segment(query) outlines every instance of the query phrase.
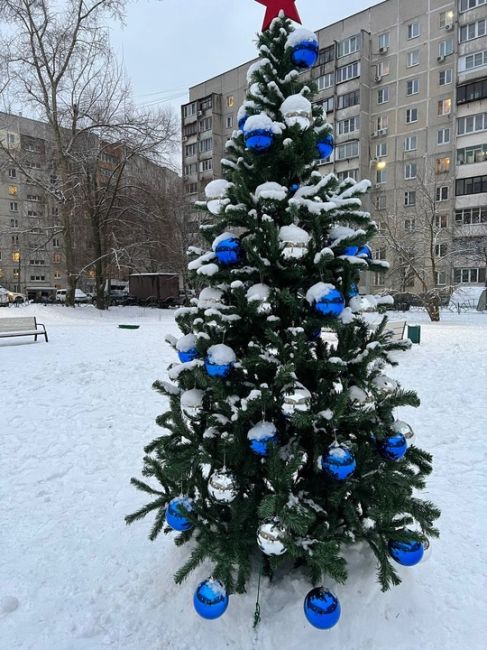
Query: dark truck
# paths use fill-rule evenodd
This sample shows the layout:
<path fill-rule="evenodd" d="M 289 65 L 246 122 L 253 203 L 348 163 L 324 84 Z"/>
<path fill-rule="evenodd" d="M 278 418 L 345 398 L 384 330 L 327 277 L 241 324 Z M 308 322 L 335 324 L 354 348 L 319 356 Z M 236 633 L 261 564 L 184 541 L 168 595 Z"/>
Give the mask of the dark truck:
<path fill-rule="evenodd" d="M 166 308 L 175 306 L 180 303 L 179 292 L 179 278 L 178 274 L 170 273 L 138 273 L 129 275 L 129 292 L 130 300 L 139 305 Z"/>

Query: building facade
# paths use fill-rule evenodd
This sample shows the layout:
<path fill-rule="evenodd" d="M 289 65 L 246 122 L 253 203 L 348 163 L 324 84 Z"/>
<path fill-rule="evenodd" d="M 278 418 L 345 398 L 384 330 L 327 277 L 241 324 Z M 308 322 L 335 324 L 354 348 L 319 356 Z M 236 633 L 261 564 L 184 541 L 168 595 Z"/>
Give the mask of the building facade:
<path fill-rule="evenodd" d="M 385 287 L 406 291 L 424 291 L 425 285 L 448 286 L 453 283 L 486 284 L 487 232 L 487 0 L 388 0 L 318 31 L 320 55 L 316 66 L 309 73 L 320 89 L 314 101 L 321 103 L 334 127 L 336 146 L 332 159 L 319 161 L 322 174 L 332 171 L 339 177 L 371 178 L 370 207 L 381 231 L 375 243 L 375 257 L 391 259 L 394 268 L 386 279 L 379 275 L 367 279 L 369 290 L 380 290 Z M 190 201 L 200 199 L 206 183 L 220 175 L 225 142 L 236 128 L 237 112 L 245 97 L 249 62 L 191 88 L 189 102 L 182 107 L 183 175 L 185 192 Z"/>

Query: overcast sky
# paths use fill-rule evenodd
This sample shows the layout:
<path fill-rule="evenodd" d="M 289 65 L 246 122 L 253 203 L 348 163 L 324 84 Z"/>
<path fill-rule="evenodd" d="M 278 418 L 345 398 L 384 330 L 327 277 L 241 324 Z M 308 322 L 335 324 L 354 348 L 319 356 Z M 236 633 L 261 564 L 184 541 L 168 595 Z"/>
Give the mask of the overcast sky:
<path fill-rule="evenodd" d="M 141 104 L 153 102 L 168 103 L 176 108 L 187 101 L 187 91 L 189 87 L 256 57 L 255 35 L 261 28 L 266 8 L 254 0 L 140 0 L 129 4 L 124 28 L 115 27 L 112 31 L 112 42 L 122 56 L 133 87 L 136 103 Z M 316 30 L 368 7 L 378 4 L 379 0 L 297 0 L 296 4 L 305 28 Z"/>

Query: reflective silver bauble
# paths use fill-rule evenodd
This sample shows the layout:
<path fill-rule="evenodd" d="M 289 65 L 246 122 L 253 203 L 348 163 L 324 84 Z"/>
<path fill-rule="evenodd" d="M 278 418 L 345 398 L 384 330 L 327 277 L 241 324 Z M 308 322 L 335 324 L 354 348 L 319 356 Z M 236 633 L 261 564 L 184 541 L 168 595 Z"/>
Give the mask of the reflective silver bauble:
<path fill-rule="evenodd" d="M 292 416 L 297 412 L 305 412 L 309 411 L 311 404 L 311 393 L 302 384 L 296 383 L 289 393 L 285 393 L 282 409 L 284 415 L 288 417 Z"/>
<path fill-rule="evenodd" d="M 257 540 L 259 547 L 264 554 L 268 556 L 278 556 L 282 555 L 286 552 L 286 548 L 282 540 L 285 534 L 285 529 L 278 524 L 273 522 L 262 523 L 257 532 Z"/>
<path fill-rule="evenodd" d="M 414 432 L 411 426 L 407 423 L 403 421 L 397 420 L 392 424 L 392 429 L 395 433 L 399 433 L 403 434 L 406 439 L 412 439 L 414 436 Z"/>
<path fill-rule="evenodd" d="M 181 398 L 181 405 L 182 417 L 186 424 L 190 424 L 192 418 L 194 418 L 201 414 L 203 407 L 202 402 L 204 393 L 202 390 L 192 389 L 182 393 Z"/>
<path fill-rule="evenodd" d="M 398 383 L 393 379 L 385 375 L 379 375 L 373 379 L 373 383 L 379 390 L 383 390 L 385 392 L 393 392 L 398 388 Z"/>
<path fill-rule="evenodd" d="M 210 476 L 208 483 L 208 492 L 214 500 L 220 503 L 229 504 L 236 498 L 238 492 L 237 490 L 235 478 L 232 473 L 225 469 L 216 471 Z"/>

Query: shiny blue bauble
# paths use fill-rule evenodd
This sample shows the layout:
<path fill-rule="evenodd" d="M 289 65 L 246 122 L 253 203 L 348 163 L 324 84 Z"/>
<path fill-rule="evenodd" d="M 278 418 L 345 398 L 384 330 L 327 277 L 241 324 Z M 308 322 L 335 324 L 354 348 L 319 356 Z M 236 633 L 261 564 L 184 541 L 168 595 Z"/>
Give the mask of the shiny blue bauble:
<path fill-rule="evenodd" d="M 321 586 L 310 591 L 307 595 L 304 601 L 304 613 L 309 623 L 315 627 L 322 630 L 332 628 L 338 622 L 341 613 L 341 609 L 339 601 L 335 595 Z"/>
<path fill-rule="evenodd" d="M 348 246 L 343 252 L 343 254 L 347 256 L 355 256 L 357 255 L 359 251 L 359 247 L 357 246 Z"/>
<path fill-rule="evenodd" d="M 229 364 L 219 365 L 212 363 L 208 357 L 206 357 L 205 362 L 205 368 L 207 373 L 210 377 L 217 378 L 224 378 L 228 376 L 232 370 L 233 364 Z"/>
<path fill-rule="evenodd" d="M 367 245 L 363 245 L 365 246 L 360 247 L 357 253 L 357 256 L 363 258 L 372 259 L 373 255 L 371 248 Z"/>
<path fill-rule="evenodd" d="M 395 561 L 404 566 L 413 566 L 419 563 L 423 557 L 424 553 L 424 547 L 422 543 L 415 540 L 411 539 L 406 541 L 389 540 L 388 545 L 389 552 L 391 556 Z"/>
<path fill-rule="evenodd" d="M 338 317 L 344 309 L 345 305 L 344 297 L 338 289 L 333 289 L 317 301 L 314 304 L 314 309 L 323 316 L 330 317 Z"/>
<path fill-rule="evenodd" d="M 271 130 L 263 129 L 258 129 L 250 131 L 244 131 L 244 137 L 247 148 L 251 150 L 259 153 L 268 151 L 272 147 L 274 140 L 274 135 Z"/>
<path fill-rule="evenodd" d="M 196 348 L 193 348 L 188 350 L 182 351 L 178 351 L 178 355 L 181 362 L 184 363 L 190 362 L 196 359 L 199 355 L 199 354 Z"/>
<path fill-rule="evenodd" d="M 203 618 L 209 620 L 213 620 L 222 616 L 228 607 L 229 599 L 224 586 L 220 581 L 213 578 L 209 578 L 199 584 L 194 594 L 193 601 L 194 607 L 197 613 Z"/>
<path fill-rule="evenodd" d="M 311 340 L 319 340 L 321 337 L 322 330 L 320 329 L 315 329 L 311 334 Z"/>
<path fill-rule="evenodd" d="M 249 441 L 251 451 L 256 455 L 262 458 L 264 458 L 268 456 L 271 450 L 272 446 L 276 444 L 278 439 L 277 430 L 275 433 L 258 439 L 253 439 Z"/>
<path fill-rule="evenodd" d="M 291 196 L 295 194 L 299 188 L 300 187 L 299 183 L 292 183 L 289 188 L 289 192 Z"/>
<path fill-rule="evenodd" d="M 190 513 L 193 508 L 191 500 L 185 497 L 176 497 L 168 503 L 166 511 L 166 523 L 174 530 L 181 532 L 189 530 L 194 526 L 183 513 Z"/>
<path fill-rule="evenodd" d="M 352 283 L 349 288 L 347 295 L 349 299 L 351 299 L 359 295 L 359 289 L 357 284 L 356 283 Z"/>
<path fill-rule="evenodd" d="M 330 447 L 326 453 L 322 455 L 321 464 L 322 470 L 330 477 L 336 480 L 341 481 L 345 480 L 353 474 L 356 468 L 356 461 L 354 456 L 348 448 L 342 445 Z"/>
<path fill-rule="evenodd" d="M 402 459 L 406 453 L 408 448 L 405 436 L 401 433 L 393 433 L 379 442 L 379 450 L 381 455 L 386 459 L 392 461 L 396 461 Z"/>
<path fill-rule="evenodd" d="M 218 263 L 225 267 L 237 265 L 241 260 L 242 253 L 240 240 L 236 237 L 232 237 L 219 242 L 215 249 L 215 253 Z"/>
<path fill-rule="evenodd" d="M 319 46 L 317 41 L 303 41 L 294 45 L 291 56 L 293 64 L 297 67 L 305 69 L 312 67 L 317 61 L 319 53 Z"/>
<path fill-rule="evenodd" d="M 243 131 L 244 129 L 245 124 L 249 116 L 246 114 L 244 114 L 238 121 L 238 126 L 239 130 Z"/>
<path fill-rule="evenodd" d="M 326 159 L 330 157 L 333 152 L 334 148 L 334 137 L 330 134 L 325 136 L 322 140 L 320 140 L 317 144 L 318 155 L 319 159 Z"/>

